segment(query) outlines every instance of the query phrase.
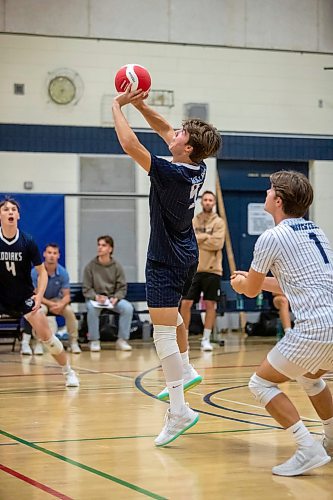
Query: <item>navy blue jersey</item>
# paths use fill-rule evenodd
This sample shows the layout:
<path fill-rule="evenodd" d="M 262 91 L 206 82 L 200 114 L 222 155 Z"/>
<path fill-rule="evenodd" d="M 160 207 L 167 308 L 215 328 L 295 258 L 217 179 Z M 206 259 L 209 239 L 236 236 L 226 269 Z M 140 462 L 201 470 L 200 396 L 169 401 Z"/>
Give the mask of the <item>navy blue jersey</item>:
<path fill-rule="evenodd" d="M 31 277 L 31 269 L 32 265 L 37 266 L 43 263 L 37 246 L 30 235 L 23 233 L 18 230 L 14 239 L 8 241 L 3 235 L 0 227 L 0 302 L 5 304 L 12 305 L 20 303 L 33 295 L 34 289 Z"/>
<path fill-rule="evenodd" d="M 196 199 L 204 182 L 206 173 L 206 166 L 203 162 L 199 165 L 176 163 L 151 155 L 151 161 L 150 176 L 151 186 L 149 199 L 150 209 L 150 218 L 151 230 L 147 257 L 152 260 L 174 266 L 190 266 L 198 260 L 198 247 L 192 224 Z"/>

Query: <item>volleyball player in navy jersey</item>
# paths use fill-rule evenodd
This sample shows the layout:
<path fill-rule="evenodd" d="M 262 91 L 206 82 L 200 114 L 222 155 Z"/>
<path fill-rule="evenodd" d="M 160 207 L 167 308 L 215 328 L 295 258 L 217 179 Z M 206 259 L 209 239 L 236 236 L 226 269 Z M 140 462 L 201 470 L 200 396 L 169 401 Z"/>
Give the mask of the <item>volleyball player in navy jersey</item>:
<path fill-rule="evenodd" d="M 121 145 L 125 152 L 135 160 L 150 176 L 151 187 L 149 200 L 151 230 L 147 258 L 146 271 L 147 301 L 151 318 L 154 326 L 154 341 L 158 357 L 160 358 L 169 393 L 170 407 L 167 411 L 165 425 L 155 441 L 156 446 L 163 446 L 171 442 L 197 422 L 200 416 L 185 404 L 183 388 L 184 378 L 184 367 L 189 367 L 186 331 L 178 309 L 182 294 L 188 290 L 197 267 L 198 257 L 198 248 L 192 225 L 195 202 L 205 179 L 206 167 L 203 161 L 207 157 L 215 155 L 221 144 L 220 134 L 215 128 L 203 121 L 194 119 L 185 121 L 180 129 L 175 131 L 165 119 L 144 102 L 148 94 L 139 90 L 133 92 L 129 87 L 126 92 L 116 97 L 112 107 L 116 132 Z M 121 108 L 131 102 L 142 114 L 148 123 L 166 142 L 172 156 L 171 162 L 151 154 L 140 142 L 128 123 Z M 192 367 L 188 370 L 193 374 L 193 386 L 202 380 Z"/>
<path fill-rule="evenodd" d="M 52 335 L 46 317 L 40 308 L 42 298 L 47 285 L 48 277 L 37 246 L 30 235 L 21 232 L 18 228 L 18 221 L 20 216 L 18 203 L 11 197 L 0 201 L 0 219 L 1 223 L 0 234 L 0 278 L 1 282 L 0 293 L 0 314 L 7 314 L 14 317 L 24 317 L 33 327 L 38 338 L 49 351 L 61 367 L 66 380 L 66 387 L 79 387 L 79 382 L 75 373 L 70 366 L 62 344 L 58 338 Z M 31 268 L 33 264 L 38 274 L 38 283 L 37 290 L 34 290 L 31 277 Z"/>
<path fill-rule="evenodd" d="M 286 330 L 285 335 L 268 354 L 266 358 L 250 379 L 249 388 L 270 414 L 283 428 L 287 429 L 298 446 L 295 454 L 288 460 L 272 469 L 273 474 L 284 476 L 294 476 L 303 474 L 314 468 L 324 465 L 330 461 L 329 455 L 333 456 L 333 403 L 331 391 L 322 376 L 328 371 L 333 371 L 333 251 L 325 234 L 316 224 L 303 218 L 313 199 L 313 190 L 307 178 L 299 172 L 287 171 L 279 171 L 271 175 L 271 188 L 267 190 L 265 210 L 274 217 L 275 227 L 267 230 L 257 240 L 251 265 L 249 272 L 237 271 L 231 278 L 231 285 L 236 292 L 255 298 L 261 289 L 285 295 L 289 302 L 295 318 L 294 327 Z M 281 391 L 278 384 L 295 379 L 304 389 L 323 424 L 324 432 L 322 442 L 315 441 L 301 419 L 297 410 L 286 394 Z M 270 270 L 274 277 L 265 277 Z"/>

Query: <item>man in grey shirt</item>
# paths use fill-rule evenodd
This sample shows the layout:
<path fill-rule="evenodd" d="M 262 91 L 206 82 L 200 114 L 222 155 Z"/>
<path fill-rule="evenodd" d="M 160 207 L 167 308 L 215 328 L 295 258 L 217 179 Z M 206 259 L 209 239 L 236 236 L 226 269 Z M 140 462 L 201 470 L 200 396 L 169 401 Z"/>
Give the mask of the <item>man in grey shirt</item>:
<path fill-rule="evenodd" d="M 122 266 L 112 257 L 114 242 L 111 236 L 107 235 L 98 237 L 97 242 L 97 256 L 87 264 L 84 270 L 83 283 L 83 294 L 86 300 L 87 312 L 88 333 L 91 351 L 100 351 L 99 317 L 103 307 L 110 308 L 114 311 L 119 314 L 119 324 L 118 339 L 116 343 L 116 348 L 125 351 L 129 351 L 133 348 L 127 342 L 130 336 L 130 331 L 133 314 L 133 305 L 125 299 L 127 288 L 127 284 Z"/>

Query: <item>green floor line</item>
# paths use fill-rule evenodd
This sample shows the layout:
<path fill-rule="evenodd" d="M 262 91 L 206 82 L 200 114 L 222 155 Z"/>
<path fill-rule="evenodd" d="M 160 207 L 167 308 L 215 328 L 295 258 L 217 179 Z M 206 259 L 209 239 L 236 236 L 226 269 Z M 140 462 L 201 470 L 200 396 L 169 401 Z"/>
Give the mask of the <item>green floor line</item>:
<path fill-rule="evenodd" d="M 137 486 L 133 484 L 120 479 L 116 477 L 93 468 L 59 454 L 46 449 L 35 444 L 18 437 L 6 432 L 7 431 L 0 430 L 0 434 L 31 448 L 35 449 L 53 457 L 75 466 L 94 474 L 104 478 L 112 481 L 142 494 L 148 497 L 153 498 L 159 500 L 167 500 L 166 497 L 162 497 L 143 488 Z"/>
<path fill-rule="evenodd" d="M 43 444 L 56 443 L 79 442 L 102 441 L 107 440 L 107 441 L 127 439 L 153 438 L 157 435 L 153 435 L 145 435 L 123 436 L 108 437 L 94 438 L 86 438 L 70 439 L 56 440 L 38 441 L 28 442 L 31 444 Z M 259 431 L 270 431 L 275 430 L 270 428 L 259 428 L 255 428 L 245 429 L 240 429 L 217 431 L 193 432 L 187 432 L 186 435 L 203 435 L 216 434 L 235 433 L 239 433 Z M 320 424 L 311 424 L 306 426 L 308 428 L 319 427 L 323 426 Z M 15 445 L 15 443 L 2 443 L 0 446 L 11 446 Z"/>

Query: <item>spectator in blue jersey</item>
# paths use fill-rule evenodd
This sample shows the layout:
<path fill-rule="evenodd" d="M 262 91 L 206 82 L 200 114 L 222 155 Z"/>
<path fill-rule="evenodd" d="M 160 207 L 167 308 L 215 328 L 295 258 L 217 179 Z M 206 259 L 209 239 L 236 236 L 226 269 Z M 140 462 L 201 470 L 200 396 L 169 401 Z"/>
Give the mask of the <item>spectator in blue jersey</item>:
<path fill-rule="evenodd" d="M 262 290 L 286 295 L 295 318 L 294 328 L 286 331 L 284 336 L 268 354 L 266 358 L 250 380 L 249 386 L 251 391 L 276 421 L 284 428 L 288 430 L 298 446 L 295 454 L 288 460 L 272 469 L 273 474 L 284 476 L 298 476 L 327 463 L 333 455 L 333 404 L 332 395 L 323 377 L 326 372 L 333 370 L 333 252 L 326 236 L 316 224 L 303 218 L 313 200 L 313 190 L 307 178 L 301 173 L 289 171 L 280 171 L 271 175 L 271 188 L 267 191 L 265 210 L 274 217 L 275 227 L 264 232 L 258 239 L 255 246 L 253 258 L 249 272 L 237 271 L 231 278 L 231 284 L 234 290 L 249 297 L 255 297 Z M 315 441 L 302 421 L 298 412 L 286 394 L 279 389 L 278 384 L 295 379 L 304 389 L 323 424 L 324 431 L 322 442 Z M 271 270 L 273 277 L 265 276 Z"/>
<path fill-rule="evenodd" d="M 23 317 L 29 322 L 36 333 L 37 338 L 41 340 L 43 344 L 61 367 L 66 380 L 66 386 L 77 387 L 79 382 L 75 373 L 70 366 L 62 344 L 51 332 L 45 315 L 41 309 L 42 299 L 47 285 L 48 277 L 37 246 L 30 235 L 21 232 L 18 228 L 18 222 L 20 215 L 18 203 L 10 197 L 0 201 L 0 278 L 1 282 L 0 293 L 0 314 L 4 313 L 14 317 Z M 31 277 L 31 268 L 33 264 L 38 275 L 37 289 L 34 289 Z"/>
<path fill-rule="evenodd" d="M 189 288 L 198 264 L 198 248 L 192 225 L 195 202 L 205 179 L 206 171 L 204 159 L 215 154 L 221 145 L 220 135 L 216 129 L 202 120 L 192 119 L 185 121 L 180 129 L 175 131 L 165 119 L 145 103 L 148 94 L 139 90 L 133 92 L 130 87 L 114 99 L 112 108 L 116 132 L 122 148 L 150 175 L 151 188 L 149 200 L 151 230 L 147 257 L 146 272 L 147 301 L 154 328 L 153 336 L 157 354 L 161 362 L 169 393 L 170 407 L 167 411 L 164 428 L 154 442 L 158 446 L 163 446 L 168 444 L 196 423 L 199 417 L 184 401 L 184 371 L 192 371 L 193 385 L 200 382 L 201 378 L 189 364 L 186 333 L 183 321 L 178 309 L 181 297 Z M 122 111 L 122 106 L 132 103 L 151 126 L 162 138 L 166 143 L 172 156 L 172 161 L 156 157 L 141 144 L 129 125 Z"/>
<path fill-rule="evenodd" d="M 48 276 L 48 282 L 41 305 L 43 311 L 46 315 L 50 314 L 53 316 L 48 316 L 48 320 L 51 331 L 55 334 L 57 330 L 57 324 L 54 316 L 62 316 L 65 318 L 67 331 L 69 336 L 69 348 L 73 354 L 80 354 L 81 350 L 78 341 L 78 328 L 75 314 L 70 304 L 71 300 L 70 295 L 70 284 L 69 275 L 66 269 L 58 263 L 60 256 L 60 249 L 58 243 L 47 243 L 43 254 L 44 258 L 44 263 Z M 21 350 L 21 354 L 33 354 L 29 345 L 31 338 L 31 332 L 25 328 L 25 332 L 22 337 Z M 43 354 L 42 342 L 36 341 L 34 348 L 34 354 Z M 38 275 L 34 267 L 31 272 L 34 287 L 37 288 L 37 283 Z"/>

